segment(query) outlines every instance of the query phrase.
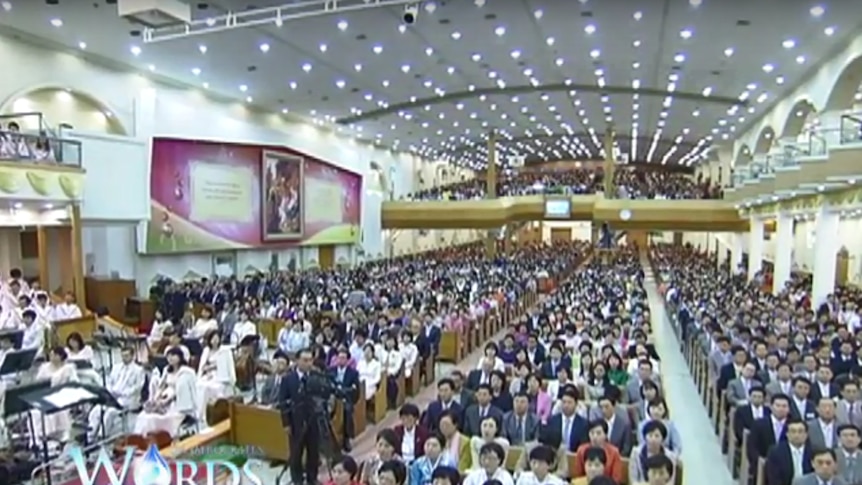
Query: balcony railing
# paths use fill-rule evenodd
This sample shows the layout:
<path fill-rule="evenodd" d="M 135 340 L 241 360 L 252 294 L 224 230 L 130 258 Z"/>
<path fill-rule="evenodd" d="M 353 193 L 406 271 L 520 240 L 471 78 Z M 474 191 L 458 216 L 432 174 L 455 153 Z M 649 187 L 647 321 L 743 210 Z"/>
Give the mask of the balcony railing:
<path fill-rule="evenodd" d="M 0 161 L 13 162 L 22 162 L 80 167 L 82 158 L 82 145 L 78 141 L 35 134 L 31 134 L 5 130 L 0 132 Z"/>
<path fill-rule="evenodd" d="M 840 120 L 841 144 L 862 143 L 862 113 L 851 113 L 843 115 Z"/>

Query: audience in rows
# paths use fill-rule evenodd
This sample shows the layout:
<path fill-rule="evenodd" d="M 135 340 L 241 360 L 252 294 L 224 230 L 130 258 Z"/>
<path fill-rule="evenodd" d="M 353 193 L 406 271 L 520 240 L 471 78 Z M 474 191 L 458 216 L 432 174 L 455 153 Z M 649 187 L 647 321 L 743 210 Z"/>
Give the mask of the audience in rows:
<path fill-rule="evenodd" d="M 720 186 L 710 180 L 684 173 L 621 167 L 614 172 L 614 180 L 618 197 L 636 199 L 714 199 L 722 197 Z M 542 194 L 592 194 L 604 190 L 604 175 L 602 169 L 586 168 L 577 169 L 532 171 L 524 170 L 500 176 L 497 185 L 497 196 L 518 196 Z M 477 178 L 452 184 L 424 190 L 408 196 L 409 200 L 467 200 L 486 198 L 486 184 L 484 178 Z"/>
<path fill-rule="evenodd" d="M 859 392 L 862 369 L 862 328 L 859 324 L 858 302 L 862 299 L 862 292 L 855 288 L 840 287 L 820 306 L 812 307 L 810 299 L 810 278 L 797 274 L 775 295 L 761 284 L 769 278 L 755 277 L 750 281 L 742 274 L 717 265 L 714 257 L 689 246 L 658 246 L 651 249 L 652 262 L 666 289 L 665 295 L 677 318 L 682 336 L 702 352 L 706 361 L 710 388 L 725 396 L 726 409 L 716 410 L 733 417 L 732 437 L 738 450 L 746 433 L 748 437 L 745 453 L 751 466 L 748 471 L 752 480 L 762 459 L 766 485 L 862 483 L 862 455 L 859 451 L 862 422 L 862 405 Z M 731 463 L 740 462 L 732 456 Z"/>

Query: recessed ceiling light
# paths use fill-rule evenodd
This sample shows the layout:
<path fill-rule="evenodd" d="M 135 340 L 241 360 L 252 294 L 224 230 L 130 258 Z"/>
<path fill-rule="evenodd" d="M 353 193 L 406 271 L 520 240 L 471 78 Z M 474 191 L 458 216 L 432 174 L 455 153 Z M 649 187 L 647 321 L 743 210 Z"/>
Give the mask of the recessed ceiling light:
<path fill-rule="evenodd" d="M 239 86 L 239 90 L 242 92 L 246 92 L 248 90 L 248 86 L 244 84 L 243 84 Z"/>
<path fill-rule="evenodd" d="M 343 80 L 337 80 L 335 84 L 339 89 L 343 89 L 346 85 L 346 82 Z"/>
<path fill-rule="evenodd" d="M 534 11 L 534 18 L 537 19 L 541 19 L 543 16 L 543 10 L 539 9 L 538 9 Z"/>
<path fill-rule="evenodd" d="M 782 46 L 786 49 L 791 49 L 795 47 L 796 45 L 796 41 L 792 39 L 787 39 L 782 42 Z"/>
<path fill-rule="evenodd" d="M 131 54 L 135 56 L 139 56 L 140 55 L 142 51 L 140 47 L 135 45 L 133 46 L 131 46 L 130 49 Z"/>
<path fill-rule="evenodd" d="M 82 41 L 78 44 L 79 49 L 84 50 L 88 49 L 87 48 L 87 43 Z"/>
<path fill-rule="evenodd" d="M 8 11 L 12 10 L 12 6 L 11 2 L 7 1 L 3 1 L 0 5 L 2 5 L 3 10 Z"/>
<path fill-rule="evenodd" d="M 780 85 L 783 85 L 785 81 L 785 78 L 782 76 L 778 76 L 776 79 L 776 83 Z"/>
<path fill-rule="evenodd" d="M 206 54 L 208 49 L 206 45 L 202 44 L 201 43 L 198 47 L 199 52 L 202 54 Z"/>
<path fill-rule="evenodd" d="M 713 90 L 712 87 L 707 87 L 703 89 L 702 94 L 705 97 L 707 97 L 711 95 Z"/>
<path fill-rule="evenodd" d="M 406 32 L 406 25 L 404 24 L 400 24 L 398 27 L 399 32 L 403 34 L 404 33 Z"/>
<path fill-rule="evenodd" d="M 434 49 L 431 47 L 427 47 L 425 51 L 426 55 L 428 56 L 432 56 L 434 52 Z"/>
<path fill-rule="evenodd" d="M 191 70 L 191 71 L 193 75 L 198 76 L 201 74 L 201 69 L 196 67 Z"/>
<path fill-rule="evenodd" d="M 477 53 L 476 53 L 472 55 L 472 60 L 476 62 L 477 62 L 481 61 L 481 55 Z"/>
<path fill-rule="evenodd" d="M 822 16 L 825 12 L 825 8 L 821 5 L 816 5 L 810 8 L 810 15 L 816 18 L 818 18 Z"/>
<path fill-rule="evenodd" d="M 461 37 L 461 33 L 456 31 L 451 34 L 452 39 L 457 40 L 459 40 Z"/>
<path fill-rule="evenodd" d="M 358 72 L 362 71 L 362 64 L 357 63 L 357 64 L 354 65 L 354 69 L 357 73 Z"/>
<path fill-rule="evenodd" d="M 589 24 L 584 28 L 584 32 L 589 35 L 595 33 L 596 29 L 595 25 L 591 24 Z"/>
<path fill-rule="evenodd" d="M 693 33 L 690 29 L 684 29 L 679 34 L 682 39 L 689 39 L 692 37 Z"/>
<path fill-rule="evenodd" d="M 642 44 L 643 43 L 639 40 L 635 40 L 633 43 L 633 47 L 635 48 L 639 48 Z"/>
<path fill-rule="evenodd" d="M 803 64 L 806 62 L 806 58 L 803 56 L 801 55 L 796 57 L 796 62 L 799 64 Z"/>
<path fill-rule="evenodd" d="M 341 31 L 345 31 L 348 27 L 349 25 L 347 21 L 345 20 L 340 20 L 337 24 L 337 28 Z"/>
<path fill-rule="evenodd" d="M 410 66 L 411 65 L 405 64 L 401 66 L 402 73 L 403 72 L 405 73 L 409 73 L 410 69 L 411 69 Z"/>
<path fill-rule="evenodd" d="M 636 11 L 633 15 L 634 20 L 639 21 L 641 20 L 643 15 L 641 11 Z"/>
<path fill-rule="evenodd" d="M 600 57 L 600 50 L 598 49 L 593 49 L 590 53 L 591 58 L 595 59 L 599 57 Z"/>
<path fill-rule="evenodd" d="M 831 27 L 831 26 L 824 29 L 824 34 L 828 36 L 832 36 L 835 33 L 836 29 L 835 27 Z"/>
<path fill-rule="evenodd" d="M 511 52 L 511 56 L 513 59 L 517 59 L 520 58 L 521 54 L 521 51 L 519 50 L 514 50 Z"/>
<path fill-rule="evenodd" d="M 156 66 L 154 64 L 150 64 L 149 63 L 148 68 L 150 71 L 154 71 L 156 70 Z"/>
<path fill-rule="evenodd" d="M 693 7 L 698 7 L 702 4 L 702 0 L 689 0 L 689 4 Z"/>
<path fill-rule="evenodd" d="M 270 48 L 270 45 L 267 43 L 261 43 L 259 46 L 259 50 L 264 53 L 265 53 L 269 52 Z"/>
<path fill-rule="evenodd" d="M 320 52 L 324 52 L 325 53 L 328 49 L 328 48 L 327 44 L 323 43 L 322 42 L 319 46 L 319 48 Z"/>
<path fill-rule="evenodd" d="M 290 81 L 292 82 L 289 82 L 289 86 L 291 89 L 292 90 L 296 90 L 298 86 L 298 83 L 294 81 Z"/>
<path fill-rule="evenodd" d="M 204 89 L 209 89 L 209 84 L 208 82 L 204 82 L 202 85 Z"/>
<path fill-rule="evenodd" d="M 502 26 L 500 26 L 495 29 L 495 33 L 497 36 L 501 36 L 505 35 L 506 31 L 506 28 Z"/>
<path fill-rule="evenodd" d="M 767 73 L 771 73 L 774 69 L 774 66 L 771 64 L 766 64 L 762 66 L 762 70 Z"/>
<path fill-rule="evenodd" d="M 251 96 L 247 96 L 246 98 L 246 102 L 249 103 L 253 102 L 253 98 Z"/>
<path fill-rule="evenodd" d="M 381 54 L 383 51 L 383 47 L 380 45 L 374 45 L 372 49 L 375 54 Z"/>
<path fill-rule="evenodd" d="M 674 62 L 679 63 L 684 63 L 686 58 L 684 54 L 680 53 L 679 53 L 674 56 Z"/>
<path fill-rule="evenodd" d="M 548 37 L 546 40 L 546 44 L 549 46 L 553 46 L 555 43 L 555 38 L 553 37 Z"/>
<path fill-rule="evenodd" d="M 304 63 L 302 66 L 302 70 L 307 73 L 311 71 L 312 69 L 312 65 L 309 63 Z"/>
<path fill-rule="evenodd" d="M 56 18 L 50 20 L 51 25 L 58 28 L 63 26 L 63 22 L 62 19 Z"/>

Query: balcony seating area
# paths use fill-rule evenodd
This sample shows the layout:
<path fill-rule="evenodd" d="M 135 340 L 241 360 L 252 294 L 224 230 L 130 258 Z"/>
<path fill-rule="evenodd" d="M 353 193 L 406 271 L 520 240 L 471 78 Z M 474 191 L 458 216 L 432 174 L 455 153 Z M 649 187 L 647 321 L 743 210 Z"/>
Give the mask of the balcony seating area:
<path fill-rule="evenodd" d="M 722 197 L 720 186 L 708 179 L 698 179 L 688 174 L 675 172 L 653 171 L 624 168 L 617 170 L 614 175 L 617 197 L 639 199 L 717 199 Z M 580 169 L 520 172 L 515 174 L 501 176 L 498 181 L 497 196 L 517 196 L 547 194 L 593 194 L 603 190 L 604 174 L 601 169 Z M 409 195 L 407 200 L 467 200 L 486 198 L 486 186 L 484 178 L 477 178 L 457 183 L 428 189 Z"/>

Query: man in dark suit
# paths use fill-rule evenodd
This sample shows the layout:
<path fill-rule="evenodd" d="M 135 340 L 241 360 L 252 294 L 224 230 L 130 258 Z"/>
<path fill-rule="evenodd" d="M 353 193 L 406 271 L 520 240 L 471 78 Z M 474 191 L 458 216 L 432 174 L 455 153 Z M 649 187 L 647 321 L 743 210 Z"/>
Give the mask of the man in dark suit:
<path fill-rule="evenodd" d="M 816 418 L 816 404 L 809 399 L 809 395 L 811 387 L 811 382 L 805 377 L 798 376 L 793 379 L 792 383 L 793 389 L 790 397 L 791 409 L 791 416 L 805 421 Z"/>
<path fill-rule="evenodd" d="M 297 353 L 296 368 L 285 376 L 281 381 L 279 397 L 279 406 L 289 409 L 288 420 L 290 431 L 290 472 L 292 483 L 317 483 L 320 460 L 320 443 L 324 430 L 319 430 L 315 420 L 308 418 L 315 413 L 314 407 L 309 401 L 306 387 L 309 376 L 313 370 L 314 354 L 310 348 L 304 348 Z M 305 456 L 305 468 L 303 468 L 303 456 Z"/>
<path fill-rule="evenodd" d="M 556 450 L 562 447 L 568 452 L 575 452 L 581 445 L 589 442 L 587 420 L 576 413 L 578 398 L 577 390 L 572 389 L 564 391 L 561 401 L 561 413 L 553 415 L 539 431 L 539 442 Z"/>
<path fill-rule="evenodd" d="M 571 362 L 567 359 L 563 357 L 563 351 L 560 344 L 556 343 L 551 346 L 549 353 L 549 358 L 544 361 L 541 366 L 541 374 L 544 379 L 557 379 L 557 371 L 563 367 L 571 370 Z"/>
<path fill-rule="evenodd" d="M 781 394 L 777 394 L 772 397 L 771 404 L 771 414 L 755 421 L 752 426 L 747 452 L 749 459 L 749 463 L 756 464 L 760 458 L 766 458 L 770 448 L 778 442 L 786 440 L 786 424 L 790 416 L 790 402 L 788 397 Z"/>
<path fill-rule="evenodd" d="M 742 373 L 742 368 L 749 358 L 748 354 L 744 347 L 737 345 L 731 348 L 732 358 L 732 362 L 728 363 L 721 367 L 717 382 L 717 388 L 719 392 L 723 392 L 731 380 L 739 378 Z"/>
<path fill-rule="evenodd" d="M 493 418 L 497 424 L 497 429 L 501 428 L 503 413 L 500 409 L 491 404 L 492 392 L 491 388 L 489 384 L 480 384 L 475 394 L 476 403 L 467 407 L 464 412 L 464 419 L 463 430 L 466 435 L 472 437 L 481 435 L 481 422 L 488 417 Z"/>
<path fill-rule="evenodd" d="M 407 403 L 400 408 L 399 414 L 400 424 L 395 426 L 394 430 L 397 437 L 397 442 L 401 448 L 396 450 L 399 456 L 408 464 L 424 455 L 424 445 L 429 435 L 428 430 L 419 424 L 420 413 L 419 409 L 415 404 Z M 405 440 L 405 438 L 413 438 Z"/>
<path fill-rule="evenodd" d="M 537 369 L 541 366 L 545 359 L 545 351 L 543 346 L 539 345 L 537 334 L 531 333 L 528 337 L 526 350 L 528 359 L 535 369 Z"/>
<path fill-rule="evenodd" d="M 820 402 L 821 398 L 835 398 L 839 396 L 839 390 L 838 385 L 833 382 L 833 372 L 829 366 L 820 366 L 817 371 L 815 382 L 812 382 L 810 396 L 811 400 L 816 403 Z"/>
<path fill-rule="evenodd" d="M 812 458 L 813 456 L 811 447 L 807 441 L 807 426 L 805 422 L 795 418 L 790 418 L 786 424 L 786 431 L 787 439 L 776 444 L 768 453 L 765 466 L 766 485 L 792 485 L 794 479 L 799 478 L 803 475 L 813 472 Z"/>
<path fill-rule="evenodd" d="M 437 431 L 440 417 L 449 409 L 458 416 L 462 417 L 464 408 L 454 398 L 454 391 L 455 385 L 451 378 L 443 378 L 437 383 L 438 398 L 430 403 L 423 415 L 421 421 L 422 425 L 432 433 Z"/>
<path fill-rule="evenodd" d="M 345 397 L 343 404 L 343 434 L 342 447 L 345 452 L 350 452 L 351 449 L 350 440 L 355 435 L 354 424 L 354 406 L 358 402 L 360 381 L 358 371 L 349 366 L 350 360 L 350 354 L 347 349 L 343 349 L 337 352 L 336 362 L 336 366 L 330 371 L 338 388 L 344 393 Z"/>
<path fill-rule="evenodd" d="M 460 370 L 456 369 L 449 374 L 454 385 L 453 392 L 453 397 L 460 405 L 463 410 L 475 403 L 475 392 L 467 387 L 465 384 L 466 379 L 463 373 Z"/>
<path fill-rule="evenodd" d="M 287 355 L 278 350 L 273 357 L 273 373 L 266 378 L 261 388 L 260 403 L 269 406 L 274 406 L 278 404 L 281 389 L 281 383 L 287 374 L 289 362 Z"/>
<path fill-rule="evenodd" d="M 743 436 L 745 430 L 751 430 L 755 422 L 760 419 L 770 416 L 771 413 L 769 408 L 764 406 L 765 392 L 762 387 L 756 386 L 750 389 L 748 403 L 747 405 L 737 407 L 734 412 L 734 435 L 737 441 L 737 446 L 741 445 Z"/>
<path fill-rule="evenodd" d="M 481 362 L 479 369 L 472 370 L 468 375 L 466 385 L 467 388 L 475 391 L 483 384 L 490 384 L 491 375 L 494 369 L 495 361 L 494 357 L 484 357 Z"/>
<path fill-rule="evenodd" d="M 537 440 L 540 427 L 540 418 L 534 413 L 530 412 L 529 407 L 529 399 L 526 393 L 521 392 L 515 396 L 514 401 L 513 410 L 504 415 L 502 426 L 501 435 L 509 441 L 510 446 L 524 446 L 526 444 Z"/>

